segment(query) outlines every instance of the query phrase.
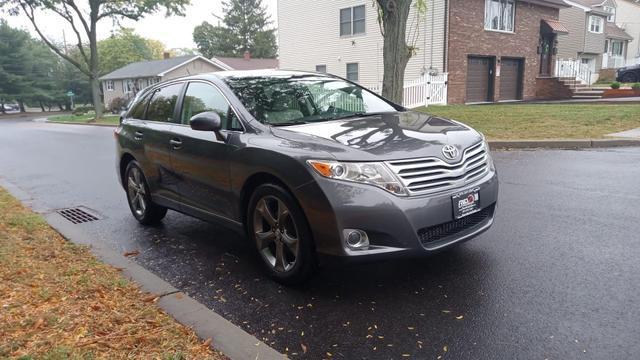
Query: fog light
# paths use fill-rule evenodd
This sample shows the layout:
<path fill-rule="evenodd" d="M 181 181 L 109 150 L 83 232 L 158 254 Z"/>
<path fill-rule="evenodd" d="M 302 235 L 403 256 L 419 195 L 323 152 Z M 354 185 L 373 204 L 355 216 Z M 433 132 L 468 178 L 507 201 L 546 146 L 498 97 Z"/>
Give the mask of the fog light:
<path fill-rule="evenodd" d="M 368 248 L 369 242 L 368 236 L 365 232 L 361 230 L 351 229 L 345 229 L 344 234 L 345 240 L 348 247 L 355 250 L 360 250 Z"/>

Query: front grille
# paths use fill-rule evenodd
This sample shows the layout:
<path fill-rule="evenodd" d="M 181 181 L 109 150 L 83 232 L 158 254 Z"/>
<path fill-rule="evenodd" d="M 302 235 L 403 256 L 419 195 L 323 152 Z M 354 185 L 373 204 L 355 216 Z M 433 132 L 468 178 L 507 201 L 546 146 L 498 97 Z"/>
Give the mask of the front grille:
<path fill-rule="evenodd" d="M 450 164 L 436 157 L 390 161 L 386 163 L 391 169 L 400 179 L 411 195 L 432 193 L 455 188 L 461 187 L 479 179 L 489 171 L 488 160 L 488 154 L 483 142 L 472 146 L 464 151 L 461 161 L 456 164 Z"/>
<path fill-rule="evenodd" d="M 454 235 L 460 232 L 474 227 L 485 222 L 489 218 L 493 215 L 495 204 L 485 208 L 480 211 L 462 218 L 449 222 L 425 228 L 418 230 L 418 236 L 423 246 L 426 246 L 430 244 Z"/>

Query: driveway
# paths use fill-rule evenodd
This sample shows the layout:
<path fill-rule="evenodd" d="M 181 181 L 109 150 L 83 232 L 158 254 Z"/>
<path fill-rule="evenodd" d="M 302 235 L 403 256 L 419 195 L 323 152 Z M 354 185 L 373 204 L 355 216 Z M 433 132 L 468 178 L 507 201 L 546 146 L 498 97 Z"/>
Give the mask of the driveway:
<path fill-rule="evenodd" d="M 112 128 L 34 123 L 25 119 L 4 119 L 0 121 L 0 177 L 31 195 L 34 209 L 44 211 L 82 205 L 97 211 L 103 219 L 77 226 L 121 252 L 140 250 L 136 261 L 276 349 L 293 357 L 318 358 L 427 358 L 476 359 L 480 358 L 539 359 L 627 359 L 640 357 L 640 260 L 640 193 L 637 186 L 640 175 L 640 148 L 582 151 L 528 151 L 496 152 L 495 158 L 502 182 L 496 224 L 489 232 L 453 250 L 427 258 L 323 269 L 306 287 L 290 289 L 275 284 L 261 274 L 258 262 L 245 238 L 219 227 L 171 211 L 161 227 L 143 229 L 129 214 L 124 194 L 116 180 Z"/>

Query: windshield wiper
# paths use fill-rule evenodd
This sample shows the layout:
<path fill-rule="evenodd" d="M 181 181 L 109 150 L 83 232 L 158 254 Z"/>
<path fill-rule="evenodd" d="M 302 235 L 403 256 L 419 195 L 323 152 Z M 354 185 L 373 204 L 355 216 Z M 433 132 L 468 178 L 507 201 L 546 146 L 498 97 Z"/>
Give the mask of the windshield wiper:
<path fill-rule="evenodd" d="M 360 113 L 355 113 L 347 114 L 342 116 L 338 116 L 330 118 L 330 120 L 338 120 L 352 118 L 360 117 L 364 117 L 380 115 L 380 113 L 370 113 L 358 112 Z"/>
<path fill-rule="evenodd" d="M 296 121 L 285 122 L 277 123 L 267 123 L 267 124 L 275 127 L 286 126 L 298 125 L 303 124 L 307 124 L 308 122 L 300 120 L 296 120 Z"/>

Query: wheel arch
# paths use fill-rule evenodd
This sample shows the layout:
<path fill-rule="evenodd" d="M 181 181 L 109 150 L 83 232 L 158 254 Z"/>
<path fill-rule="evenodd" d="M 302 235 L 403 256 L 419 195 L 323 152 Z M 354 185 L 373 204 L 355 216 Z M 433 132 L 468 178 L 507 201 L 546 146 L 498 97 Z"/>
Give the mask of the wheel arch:
<path fill-rule="evenodd" d="M 247 211 L 251 197 L 257 187 L 264 184 L 271 183 L 282 187 L 289 192 L 296 202 L 297 202 L 301 209 L 300 202 L 295 195 L 291 188 L 281 179 L 272 173 L 262 171 L 253 174 L 247 178 L 242 187 L 240 193 L 240 207 L 239 211 L 242 224 L 246 230 L 247 222 Z"/>
<path fill-rule="evenodd" d="M 135 157 L 129 153 L 125 153 L 120 157 L 119 168 L 119 174 L 122 186 L 125 187 L 126 182 L 125 181 L 125 174 L 128 164 L 132 161 L 136 161 Z"/>

